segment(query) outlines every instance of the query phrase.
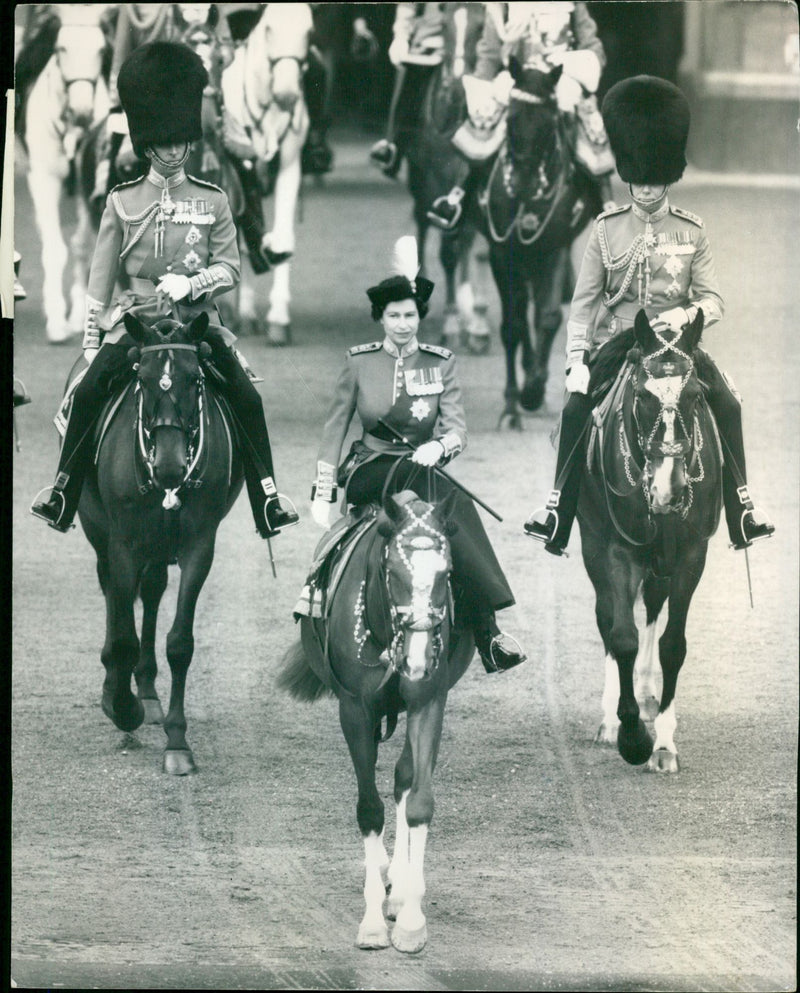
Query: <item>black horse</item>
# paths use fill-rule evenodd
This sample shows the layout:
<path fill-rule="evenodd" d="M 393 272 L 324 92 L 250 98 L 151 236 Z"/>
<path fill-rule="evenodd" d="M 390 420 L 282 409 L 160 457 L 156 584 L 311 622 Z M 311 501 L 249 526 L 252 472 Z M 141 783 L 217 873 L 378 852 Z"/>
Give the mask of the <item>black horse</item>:
<path fill-rule="evenodd" d="M 645 764 L 653 771 L 677 772 L 678 758 L 674 741 L 676 684 L 686 653 L 685 627 L 691 599 L 704 571 L 708 541 L 719 524 L 721 501 L 721 452 L 715 422 L 705 399 L 698 364 L 702 371 L 703 353 L 697 348 L 703 325 L 703 313 L 675 339 L 655 334 L 641 310 L 632 330 L 620 333 L 602 348 L 592 372 L 590 391 L 607 387 L 614 370 L 623 367 L 602 405 L 608 409 L 591 437 L 578 510 L 584 564 L 596 592 L 596 618 L 606 653 L 606 676 L 599 741 L 617 743 L 620 754 L 629 764 Z M 658 650 L 663 683 L 654 723 L 655 745 L 642 719 L 633 684 L 638 651 L 639 696 L 655 706 Z M 640 590 L 646 611 L 646 629 L 641 650 L 633 605 Z M 659 614 L 668 600 L 668 620 L 660 640 L 656 640 Z"/>
<path fill-rule="evenodd" d="M 463 676 L 475 651 L 471 630 L 453 626 L 448 579 L 451 568 L 448 516 L 453 493 L 438 505 L 427 503 L 409 490 L 384 497 L 382 512 L 372 522 L 349 557 L 323 619 L 300 618 L 302 642 L 288 650 L 278 684 L 300 700 L 315 700 L 327 690 L 338 696 L 341 725 L 349 748 L 358 781 L 357 820 L 363 837 L 366 865 L 365 912 L 356 941 L 360 948 L 388 947 L 390 940 L 382 909 L 389 882 L 391 889 L 387 917 L 396 919 L 390 941 L 400 952 L 419 952 L 426 942 L 426 921 L 420 905 L 425 891 L 423 865 L 427 832 L 434 806 L 432 779 L 438 751 L 448 690 Z M 389 737 L 402 710 L 407 710 L 406 741 L 395 768 L 394 788 L 397 816 L 394 855 L 390 863 L 384 845 L 384 806 L 374 780 L 379 742 Z M 387 719 L 387 732 L 381 737 L 382 720 Z"/>
<path fill-rule="evenodd" d="M 572 126 L 558 110 L 554 91 L 562 70 L 560 65 L 548 73 L 523 67 L 512 57 L 509 68 L 514 80 L 506 120 L 506 137 L 494 161 L 487 181 L 478 198 L 478 220 L 489 242 L 489 259 L 502 306 L 501 334 L 506 356 L 505 407 L 500 420 L 517 429 L 522 425 L 520 409 L 536 411 L 544 401 L 551 347 L 562 321 L 562 304 L 571 279 L 569 247 L 591 218 L 603 209 L 599 183 L 576 164 L 571 148 Z M 518 355 L 525 379 L 520 390 L 517 373 Z M 533 344 L 528 317 L 532 304 L 535 339 Z"/>
<path fill-rule="evenodd" d="M 203 313 L 187 326 L 167 319 L 149 328 L 130 315 L 125 316 L 126 331 L 138 345 L 130 350 L 136 376 L 116 398 L 105 417 L 94 466 L 84 483 L 78 513 L 85 533 L 96 553 L 98 578 L 107 606 L 106 640 L 100 656 L 106 671 L 102 695 L 102 709 L 118 728 L 130 733 L 144 722 L 163 723 L 167 738 L 164 771 L 179 775 L 196 770 L 185 734 L 184 694 L 188 669 L 194 652 L 193 625 L 198 597 L 213 563 L 216 531 L 242 489 L 243 471 L 231 419 L 201 361 L 212 353 L 205 339 L 209 316 Z M 167 585 L 169 564 L 180 566 L 180 582 L 175 617 L 165 645 L 173 679 L 168 712 L 165 719 L 155 687 L 156 671 L 155 639 L 158 608 Z M 134 612 L 137 594 L 143 603 L 141 639 L 137 635 Z M 138 691 L 135 696 L 130 688 L 133 674 Z"/>

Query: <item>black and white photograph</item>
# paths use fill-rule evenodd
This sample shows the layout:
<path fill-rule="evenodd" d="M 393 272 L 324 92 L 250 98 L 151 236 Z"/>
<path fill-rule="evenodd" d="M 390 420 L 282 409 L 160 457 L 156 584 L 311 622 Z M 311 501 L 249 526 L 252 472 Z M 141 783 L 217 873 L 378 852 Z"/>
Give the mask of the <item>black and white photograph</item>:
<path fill-rule="evenodd" d="M 65 3 L 8 5 L 1 33 L 6 88 L 0 256 L 4 367 L 14 396 L 7 423 L 7 833 L 2 982 L 19 989 L 598 991 L 776 993 L 797 989 L 797 800 L 800 607 L 800 295 L 800 28 L 791 0 L 554 0 L 504 3 Z"/>

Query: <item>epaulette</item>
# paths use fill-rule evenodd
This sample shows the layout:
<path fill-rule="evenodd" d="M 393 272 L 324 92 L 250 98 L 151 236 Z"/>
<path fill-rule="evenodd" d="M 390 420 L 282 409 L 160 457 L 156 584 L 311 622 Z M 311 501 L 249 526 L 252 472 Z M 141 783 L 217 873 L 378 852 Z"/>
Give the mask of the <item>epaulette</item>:
<path fill-rule="evenodd" d="M 351 347 L 347 353 L 351 355 L 356 355 L 381 350 L 383 343 L 382 341 L 376 341 Z"/>
<path fill-rule="evenodd" d="M 670 212 L 674 215 L 690 221 L 699 227 L 704 227 L 704 222 L 700 217 L 692 212 L 675 206 L 670 205 Z"/>
<path fill-rule="evenodd" d="M 631 209 L 631 204 L 623 204 L 623 205 L 610 208 L 597 215 L 597 220 L 602 219 L 619 214 L 623 213 Z"/>
<path fill-rule="evenodd" d="M 438 355 L 441 357 L 446 359 L 452 357 L 453 353 L 451 350 L 445 347 L 426 343 L 419 343 L 419 349 L 422 351 Z"/>
<path fill-rule="evenodd" d="M 196 177 L 191 175 L 187 174 L 188 179 L 200 186 L 213 189 L 221 193 L 226 192 L 221 187 L 208 181 Z"/>
<path fill-rule="evenodd" d="M 111 193 L 134 186 L 143 182 L 145 178 L 144 175 L 129 181 L 121 183 L 113 187 L 108 193 Z"/>

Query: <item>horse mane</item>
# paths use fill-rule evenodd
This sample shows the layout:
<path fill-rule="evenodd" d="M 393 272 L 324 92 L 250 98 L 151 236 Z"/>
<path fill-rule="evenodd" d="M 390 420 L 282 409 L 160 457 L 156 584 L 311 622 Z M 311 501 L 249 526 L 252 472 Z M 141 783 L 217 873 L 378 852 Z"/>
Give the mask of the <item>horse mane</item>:
<path fill-rule="evenodd" d="M 634 327 L 630 327 L 623 330 L 615 335 L 605 343 L 596 356 L 591 370 L 589 386 L 589 396 L 593 394 L 616 376 L 628 353 L 636 343 Z"/>
<path fill-rule="evenodd" d="M 15 133 L 24 143 L 24 112 L 29 92 L 54 53 L 56 40 L 61 27 L 60 17 L 52 5 L 48 5 L 38 12 L 16 60 L 14 76 L 15 100 Z"/>

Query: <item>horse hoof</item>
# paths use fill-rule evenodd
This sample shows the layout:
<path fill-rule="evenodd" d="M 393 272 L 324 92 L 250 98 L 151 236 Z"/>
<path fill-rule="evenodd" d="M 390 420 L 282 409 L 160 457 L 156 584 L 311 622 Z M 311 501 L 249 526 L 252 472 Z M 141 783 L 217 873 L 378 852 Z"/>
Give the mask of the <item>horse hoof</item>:
<path fill-rule="evenodd" d="M 490 348 L 491 338 L 487 335 L 482 335 L 470 334 L 468 337 L 468 347 L 469 353 L 476 356 L 480 356 L 488 354 Z"/>
<path fill-rule="evenodd" d="M 144 721 L 145 711 L 141 702 L 132 696 L 132 702 L 128 707 L 116 709 L 110 701 L 104 697 L 102 701 L 102 709 L 104 713 L 120 731 L 131 732 L 139 728 Z"/>
<path fill-rule="evenodd" d="M 409 954 L 417 953 L 423 949 L 427 941 L 427 928 L 424 923 L 421 928 L 410 931 L 395 925 L 391 935 L 391 940 L 392 944 L 396 950 Z"/>
<path fill-rule="evenodd" d="M 527 412 L 533 412 L 537 410 L 541 407 L 544 400 L 545 392 L 545 385 L 542 380 L 537 379 L 525 384 L 520 393 L 520 404 Z"/>
<path fill-rule="evenodd" d="M 289 342 L 290 336 L 290 325 L 285 325 L 274 322 L 270 322 L 267 331 L 267 344 L 278 347 L 286 346 Z"/>
<path fill-rule="evenodd" d="M 180 776 L 192 774 L 197 772 L 197 768 L 190 749 L 168 749 L 164 751 L 163 766 L 163 771 L 170 775 Z"/>
<path fill-rule="evenodd" d="M 679 770 L 679 765 L 678 756 L 665 748 L 659 748 L 653 752 L 648 761 L 647 766 L 648 771 L 660 773 L 677 773 Z"/>
<path fill-rule="evenodd" d="M 144 724 L 163 724 L 164 720 L 164 714 L 159 699 L 148 698 L 141 701 L 144 708 Z"/>
<path fill-rule="evenodd" d="M 389 947 L 390 943 L 388 930 L 385 924 L 379 928 L 360 926 L 356 943 L 358 948 L 365 950 L 375 950 Z"/>
<path fill-rule="evenodd" d="M 638 719 L 635 729 L 628 730 L 624 724 L 620 725 L 618 736 L 618 749 L 621 756 L 629 765 L 640 765 L 644 763 L 650 758 L 653 748 L 653 742 L 642 720 Z"/>
<path fill-rule="evenodd" d="M 520 413 L 516 411 L 511 411 L 505 410 L 500 416 L 498 423 L 498 431 L 502 430 L 504 426 L 515 431 L 522 431 L 523 427 Z"/>
<path fill-rule="evenodd" d="M 609 726 L 602 722 L 595 737 L 595 743 L 603 745 L 616 745 L 618 738 L 618 728 Z"/>

